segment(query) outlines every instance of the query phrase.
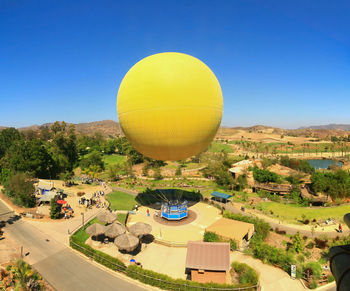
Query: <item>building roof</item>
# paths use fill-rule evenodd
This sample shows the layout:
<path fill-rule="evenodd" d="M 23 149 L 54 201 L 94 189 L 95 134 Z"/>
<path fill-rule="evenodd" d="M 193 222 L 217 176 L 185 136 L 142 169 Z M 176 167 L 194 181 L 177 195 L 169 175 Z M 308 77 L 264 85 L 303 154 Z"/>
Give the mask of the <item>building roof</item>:
<path fill-rule="evenodd" d="M 53 191 L 49 191 L 47 194 L 43 195 L 39 198 L 39 202 L 50 202 L 52 198 L 54 198 L 57 194 L 57 193 Z"/>
<path fill-rule="evenodd" d="M 225 271 L 229 270 L 230 266 L 230 244 L 228 243 L 199 242 L 196 241 L 189 241 L 187 247 L 186 268 L 193 269 L 205 270 L 218 271 Z"/>
<path fill-rule="evenodd" d="M 46 190 L 50 190 L 54 188 L 53 185 L 53 183 L 52 182 L 42 181 L 44 180 L 39 180 L 39 182 L 37 186 L 39 189 Z"/>
<path fill-rule="evenodd" d="M 208 227 L 206 229 L 207 232 L 213 232 L 220 236 L 238 241 L 238 242 L 242 240 L 244 236 L 248 233 L 252 234 L 254 231 L 254 224 L 244 222 L 225 218 L 221 218 Z"/>
<path fill-rule="evenodd" d="M 212 196 L 225 199 L 228 199 L 233 196 L 231 195 L 219 192 L 213 191 L 215 192 L 211 193 Z"/>
<path fill-rule="evenodd" d="M 242 160 L 242 161 L 235 163 L 231 166 L 235 167 L 240 166 L 246 165 L 244 166 L 252 164 L 252 161 L 248 160 Z"/>

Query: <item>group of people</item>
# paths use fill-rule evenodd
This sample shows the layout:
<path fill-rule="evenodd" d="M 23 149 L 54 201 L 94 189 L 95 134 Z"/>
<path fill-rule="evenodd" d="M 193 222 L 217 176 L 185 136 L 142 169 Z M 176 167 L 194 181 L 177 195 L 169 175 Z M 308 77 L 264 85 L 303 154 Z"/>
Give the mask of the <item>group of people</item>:
<path fill-rule="evenodd" d="M 63 207 L 62 208 L 64 215 L 64 219 L 68 219 L 74 216 L 74 210 L 69 206 L 71 205 L 67 204 Z"/>

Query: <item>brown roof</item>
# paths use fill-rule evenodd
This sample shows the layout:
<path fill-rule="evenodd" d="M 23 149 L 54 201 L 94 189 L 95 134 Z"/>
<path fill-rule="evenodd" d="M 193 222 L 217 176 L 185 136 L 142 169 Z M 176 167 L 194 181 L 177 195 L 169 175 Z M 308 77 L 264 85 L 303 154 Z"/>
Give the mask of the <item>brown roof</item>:
<path fill-rule="evenodd" d="M 193 269 L 207 270 L 220 271 L 224 271 L 229 270 L 230 266 L 230 244 L 228 243 L 197 242 L 193 241 L 189 241 L 187 247 L 186 268 Z"/>
<path fill-rule="evenodd" d="M 207 232 L 213 232 L 220 236 L 238 241 L 239 243 L 248 232 L 250 236 L 254 231 L 254 224 L 244 222 L 225 218 L 221 218 L 215 222 L 206 229 Z"/>

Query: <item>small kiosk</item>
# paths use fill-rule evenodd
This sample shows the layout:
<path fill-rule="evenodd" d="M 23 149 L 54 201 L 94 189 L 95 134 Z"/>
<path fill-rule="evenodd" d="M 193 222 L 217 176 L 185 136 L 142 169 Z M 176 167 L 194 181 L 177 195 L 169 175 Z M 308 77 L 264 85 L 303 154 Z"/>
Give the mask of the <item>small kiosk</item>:
<path fill-rule="evenodd" d="M 188 216 L 188 209 L 187 207 L 188 201 L 178 202 L 180 201 L 174 200 L 174 201 L 170 201 L 167 203 L 163 202 L 161 206 L 161 217 L 166 219 L 169 220 L 180 220 Z"/>

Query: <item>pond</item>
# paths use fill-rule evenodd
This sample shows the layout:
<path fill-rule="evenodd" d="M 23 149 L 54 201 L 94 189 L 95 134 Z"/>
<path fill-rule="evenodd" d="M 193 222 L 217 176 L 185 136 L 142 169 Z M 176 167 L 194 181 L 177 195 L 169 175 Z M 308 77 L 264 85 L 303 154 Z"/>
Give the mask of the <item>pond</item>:
<path fill-rule="evenodd" d="M 342 162 L 334 160 L 324 159 L 311 159 L 313 160 L 308 160 L 308 163 L 313 167 L 316 169 L 326 169 L 330 166 L 336 164 L 336 165 L 341 167 L 343 164 Z"/>

